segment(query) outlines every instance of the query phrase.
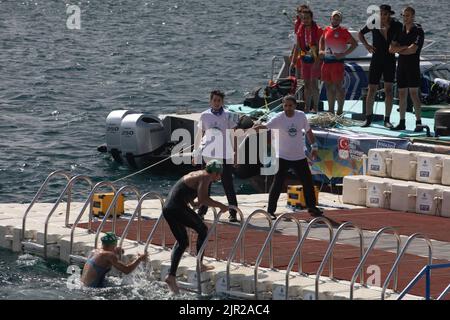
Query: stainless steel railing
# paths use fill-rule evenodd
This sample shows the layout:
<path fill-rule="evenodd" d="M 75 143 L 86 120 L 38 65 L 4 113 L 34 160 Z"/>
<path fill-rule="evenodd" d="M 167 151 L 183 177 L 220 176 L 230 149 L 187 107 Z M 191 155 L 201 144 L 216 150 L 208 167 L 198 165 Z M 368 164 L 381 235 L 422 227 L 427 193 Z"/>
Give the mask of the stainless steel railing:
<path fill-rule="evenodd" d="M 258 269 L 262 260 L 265 250 L 269 244 L 273 251 L 272 244 L 273 246 L 272 239 L 274 234 L 276 230 L 277 225 L 285 218 L 291 218 L 295 222 L 297 226 L 297 230 L 298 242 L 300 242 L 302 235 L 302 231 L 301 224 L 294 214 L 290 213 L 284 213 L 279 216 L 273 225 L 258 255 L 255 263 L 254 276 L 255 295 L 255 299 L 258 299 L 258 291 L 257 287 L 258 281 Z M 273 264 L 271 267 L 273 268 Z"/>
<path fill-rule="evenodd" d="M 202 245 L 197 254 L 197 263 L 196 267 L 197 277 L 197 288 L 199 294 L 202 294 L 201 268 L 201 264 L 202 258 L 207 246 L 209 239 L 214 232 L 215 236 L 214 258 L 218 261 L 218 234 L 216 228 L 219 222 L 221 217 L 225 212 L 220 212 L 214 216 L 215 218 L 212 224 Z M 239 215 L 240 219 L 240 232 L 244 226 L 244 216 L 242 212 L 238 207 L 234 206 L 229 206 L 230 209 L 234 209 Z M 241 253 L 242 251 L 242 245 L 243 243 L 241 239 Z"/>
<path fill-rule="evenodd" d="M 335 246 L 340 235 L 345 228 L 352 227 L 358 232 L 360 245 L 360 260 L 362 260 L 364 253 L 364 239 L 363 235 L 362 230 L 351 222 L 345 222 L 338 228 L 330 244 L 329 245 L 325 255 L 320 265 L 316 275 L 315 284 L 315 299 L 318 300 L 319 294 L 319 288 L 320 278 L 326 264 L 328 260 L 333 252 Z M 360 276 L 361 282 L 364 282 L 364 273 L 361 269 Z M 330 278 L 333 279 L 333 275 L 330 275 Z"/>
<path fill-rule="evenodd" d="M 270 229 L 272 229 L 272 225 L 273 225 L 271 217 L 267 211 L 259 209 L 252 212 L 247 218 L 238 235 L 228 258 L 226 270 L 227 292 L 229 292 L 231 287 L 230 276 L 230 271 L 231 263 L 235 257 L 238 246 L 241 241 L 241 263 L 244 264 L 245 260 L 245 238 L 243 238 L 248 227 L 249 223 L 255 215 L 260 214 L 264 215 L 264 217 L 268 220 Z M 270 268 L 273 268 L 273 257 L 272 246 L 270 246 L 269 257 L 270 264 Z"/>
<path fill-rule="evenodd" d="M 139 200 L 134 212 L 124 230 L 122 233 L 121 238 L 119 243 L 119 247 L 122 247 L 123 242 L 129 232 L 129 230 L 137 214 L 138 219 L 137 232 L 136 238 L 138 243 L 141 243 L 141 228 L 142 224 L 141 217 L 141 209 L 143 201 L 149 198 L 157 199 L 160 201 L 161 207 L 161 215 L 164 204 L 164 200 L 161 195 L 155 192 L 148 192 L 141 196 Z"/>
<path fill-rule="evenodd" d="M 112 182 L 106 181 L 101 181 L 96 184 L 92 189 L 79 214 L 74 222 L 71 227 L 70 242 L 70 246 L 69 255 L 72 255 L 73 251 L 74 234 L 75 230 L 82 218 L 88 206 L 90 206 L 89 213 L 88 229 L 88 233 L 92 232 L 92 201 L 96 191 L 103 187 L 110 187 L 114 194 L 117 192 L 116 188 Z"/>
<path fill-rule="evenodd" d="M 44 230 L 44 258 L 47 258 L 48 237 L 48 226 L 50 219 L 56 210 L 65 195 L 67 195 L 66 220 L 67 222 L 70 214 L 71 194 L 73 184 L 77 181 L 82 180 L 86 181 L 90 185 L 91 191 L 93 187 L 93 184 L 90 178 L 84 175 L 76 175 L 70 179 L 66 186 L 61 193 L 47 217 L 45 221 Z"/>
<path fill-rule="evenodd" d="M 25 238 L 26 226 L 26 221 L 30 211 L 36 202 L 41 196 L 52 179 L 54 177 L 59 176 L 63 177 L 67 179 L 67 181 L 70 181 L 71 177 L 70 173 L 66 171 L 62 170 L 57 170 L 52 172 L 51 172 L 40 187 L 27 208 L 22 219 L 22 223 L 21 240 L 22 242 Z"/>
<path fill-rule="evenodd" d="M 105 224 L 111 213 L 114 209 L 119 197 L 126 191 L 131 191 L 135 193 L 138 200 L 140 199 L 140 193 L 138 189 L 134 186 L 128 185 L 122 187 L 117 191 L 108 208 L 101 223 L 97 229 L 96 233 L 95 240 L 94 248 L 97 248 L 99 235 L 102 231 Z M 116 233 L 117 214 L 113 214 L 112 232 Z"/>
<path fill-rule="evenodd" d="M 330 244 L 333 238 L 334 232 L 333 227 L 327 218 L 323 217 L 318 217 L 312 220 L 311 220 L 306 229 L 301 239 L 298 243 L 296 248 L 290 260 L 286 270 L 286 288 L 285 295 L 286 293 L 285 299 L 288 300 L 289 298 L 289 276 L 292 269 L 295 263 L 297 257 L 298 255 L 298 271 L 299 275 L 304 275 L 303 270 L 303 261 L 301 257 L 301 250 L 305 241 L 307 238 L 313 226 L 317 225 L 322 222 L 326 225 L 329 231 L 329 240 Z M 333 258 L 332 255 L 330 260 L 329 258 L 329 267 L 330 277 L 333 277 Z"/>
<path fill-rule="evenodd" d="M 393 235 L 396 239 L 397 247 L 396 254 L 396 258 L 399 256 L 400 252 L 401 239 L 395 228 L 387 226 L 381 229 L 376 233 L 369 246 L 357 267 L 354 272 L 351 279 L 350 288 L 350 300 L 353 300 L 354 287 L 358 274 L 362 270 L 363 266 L 367 259 L 370 253 L 374 248 L 379 239 L 382 235 L 388 231 L 393 231 Z M 397 288 L 398 280 L 398 269 L 397 269 L 394 276 L 394 292 Z M 362 281 L 359 283 L 364 287 L 364 282 Z"/>
<path fill-rule="evenodd" d="M 394 263 L 393 266 L 390 271 L 386 278 L 385 282 L 384 282 L 381 294 L 381 300 L 385 300 L 385 294 L 390 281 L 393 275 L 397 270 L 399 266 L 399 264 L 401 260 L 405 254 L 412 241 L 416 239 L 420 239 L 424 240 L 428 248 L 428 265 L 432 265 L 433 255 L 433 251 L 432 244 L 429 238 L 425 235 L 419 233 L 415 233 L 408 238 L 400 253 Z"/>

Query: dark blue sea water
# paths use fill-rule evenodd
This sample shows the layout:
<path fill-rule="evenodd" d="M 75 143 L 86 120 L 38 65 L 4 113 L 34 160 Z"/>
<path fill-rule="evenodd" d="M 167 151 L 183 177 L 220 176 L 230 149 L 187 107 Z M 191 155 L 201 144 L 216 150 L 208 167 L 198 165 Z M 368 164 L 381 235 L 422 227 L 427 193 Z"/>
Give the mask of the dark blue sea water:
<path fill-rule="evenodd" d="M 148 0 L 125 1 L 119 0 L 97 1 L 9 1 L 1 0 L 0 8 L 0 202 L 28 202 L 49 172 L 55 169 L 64 169 L 91 176 L 95 181 L 115 179 L 131 173 L 130 169 L 116 165 L 110 158 L 97 152 L 95 148 L 105 140 L 105 118 L 112 109 L 123 108 L 158 113 L 174 112 L 178 106 L 187 106 L 195 112 L 207 108 L 209 90 L 219 88 L 227 92 L 227 103 L 241 103 L 245 94 L 257 86 L 265 85 L 269 77 L 271 56 L 289 53 L 291 45 L 288 35 L 293 27 L 281 10 L 292 11 L 298 1 L 238 0 L 219 1 L 189 0 L 152 1 Z M 435 47 L 440 50 L 449 50 L 449 3 L 435 0 L 429 1 L 410 1 L 416 7 L 418 19 L 423 25 L 428 37 L 440 41 Z M 331 11 L 339 7 L 344 13 L 344 24 L 357 29 L 366 21 L 366 1 L 310 1 L 318 22 L 324 26 Z M 152 174 L 147 173 L 125 181 L 139 186 L 146 191 L 156 189 L 165 194 L 177 176 Z M 71 30 L 66 27 L 66 6 L 77 4 L 81 10 L 81 30 Z M 237 181 L 236 188 L 241 192 L 247 191 L 244 181 Z M 398 14 L 404 2 L 391 3 Z"/>

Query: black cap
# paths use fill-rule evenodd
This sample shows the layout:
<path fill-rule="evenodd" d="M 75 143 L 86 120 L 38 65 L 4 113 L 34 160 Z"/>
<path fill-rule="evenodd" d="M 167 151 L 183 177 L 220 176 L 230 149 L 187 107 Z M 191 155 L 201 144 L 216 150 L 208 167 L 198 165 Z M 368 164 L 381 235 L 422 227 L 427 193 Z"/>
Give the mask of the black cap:
<path fill-rule="evenodd" d="M 391 6 L 390 5 L 382 4 L 384 5 L 380 5 L 380 9 L 382 10 L 389 11 L 391 15 L 394 15 L 395 13 L 391 8 Z"/>

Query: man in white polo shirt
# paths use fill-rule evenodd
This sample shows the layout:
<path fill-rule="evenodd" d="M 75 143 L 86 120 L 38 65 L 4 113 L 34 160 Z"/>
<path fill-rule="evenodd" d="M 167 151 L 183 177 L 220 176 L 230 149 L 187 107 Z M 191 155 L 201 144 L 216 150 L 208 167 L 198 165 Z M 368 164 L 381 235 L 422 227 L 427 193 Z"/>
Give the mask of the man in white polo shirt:
<path fill-rule="evenodd" d="M 213 159 L 220 160 L 223 164 L 223 170 L 221 180 L 229 205 L 237 206 L 237 200 L 233 182 L 232 174 L 234 154 L 232 138 L 234 139 L 232 133 L 238 124 L 239 119 L 237 114 L 224 109 L 224 93 L 218 90 L 215 90 L 210 93 L 210 108 L 201 113 L 200 119 L 198 125 L 199 130 L 195 140 L 194 155 L 194 161 L 197 165 L 202 163 L 199 156 L 201 155 L 203 159 L 203 164 Z M 229 210 L 230 215 L 229 222 L 236 222 L 236 211 L 232 209 Z M 201 206 L 198 211 L 199 216 L 204 216 L 208 210 L 208 206 Z"/>
<path fill-rule="evenodd" d="M 312 147 L 311 155 L 314 161 L 317 157 L 318 147 L 315 141 L 314 135 L 310 127 L 306 116 L 304 112 L 296 110 L 297 103 L 294 96 L 286 96 L 283 100 L 283 112 L 279 113 L 272 118 L 264 125 L 255 125 L 254 130 L 267 129 L 276 130 L 279 138 L 278 148 L 276 148 L 276 153 L 279 163 L 279 167 L 269 192 L 268 212 L 275 219 L 275 213 L 278 201 L 287 171 L 292 168 L 299 179 L 302 183 L 305 200 L 309 213 L 313 216 L 320 216 L 324 213 L 316 205 L 316 201 L 311 173 L 305 153 L 305 149 L 303 131 L 304 131 Z"/>

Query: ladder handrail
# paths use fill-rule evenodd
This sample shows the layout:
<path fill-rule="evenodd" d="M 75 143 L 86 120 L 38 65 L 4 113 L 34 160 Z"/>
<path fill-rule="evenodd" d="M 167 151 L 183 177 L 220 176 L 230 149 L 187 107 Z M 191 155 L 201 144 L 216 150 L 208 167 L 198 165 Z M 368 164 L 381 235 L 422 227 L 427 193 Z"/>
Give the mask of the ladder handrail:
<path fill-rule="evenodd" d="M 126 185 L 122 187 L 117 191 L 108 208 L 101 223 L 97 229 L 95 238 L 94 249 L 96 249 L 98 244 L 98 239 L 101 232 L 108 218 L 111 213 L 111 211 L 115 210 L 115 206 L 120 195 L 122 195 L 126 190 L 130 190 L 134 192 L 136 195 L 138 200 L 140 197 L 140 193 L 138 189 L 134 186 L 130 185 Z M 114 214 L 113 219 L 113 223 L 112 230 L 115 234 L 116 228 L 117 214 Z M 140 225 L 137 227 L 140 228 Z"/>
<path fill-rule="evenodd" d="M 215 207 L 213 211 L 215 214 L 214 220 L 201 247 L 198 252 L 196 257 L 197 261 L 196 269 L 197 275 L 198 293 L 202 295 L 201 276 L 201 263 L 202 257 L 207 246 L 209 238 L 214 231 L 215 237 L 214 257 L 218 262 L 218 234 L 216 229 L 217 225 L 220 221 L 221 216 L 226 212 L 215 213 Z M 244 216 L 241 210 L 236 206 L 230 205 L 228 209 L 233 209 L 239 214 L 240 218 L 240 230 L 242 230 L 244 223 Z M 241 251 L 242 249 L 242 241 L 241 239 Z"/>
<path fill-rule="evenodd" d="M 425 241 L 428 248 L 428 264 L 431 265 L 433 260 L 432 255 L 433 257 L 433 251 L 432 244 L 430 240 L 426 235 L 419 233 L 414 233 L 414 234 L 410 236 L 407 240 L 400 253 L 396 259 L 389 273 L 386 278 L 385 282 L 384 282 L 381 294 L 381 300 L 384 300 L 386 291 L 393 274 L 396 270 L 398 267 L 401 260 L 409 246 L 414 239 L 421 239 Z"/>
<path fill-rule="evenodd" d="M 302 235 L 302 231 L 301 224 L 298 218 L 292 213 L 288 212 L 289 213 L 284 213 L 279 216 L 278 217 L 272 227 L 257 257 L 255 264 L 254 275 L 255 295 L 255 299 L 258 299 L 258 292 L 257 288 L 258 278 L 258 269 L 263 257 L 265 249 L 267 248 L 267 245 L 270 245 L 270 251 L 273 251 L 273 244 L 272 239 L 274 234 L 276 230 L 277 225 L 281 222 L 283 218 L 288 217 L 294 220 L 297 226 L 297 237 L 298 235 L 297 243 L 301 242 Z"/>
<path fill-rule="evenodd" d="M 436 300 L 440 300 L 444 298 L 443 297 L 450 291 L 450 283 L 444 290 L 437 298 Z"/>
<path fill-rule="evenodd" d="M 47 254 L 48 238 L 47 240 L 48 232 L 48 226 L 50 219 L 56 210 L 65 195 L 67 194 L 66 218 L 67 221 L 70 211 L 71 197 L 72 187 L 75 182 L 79 180 L 83 180 L 89 184 L 92 191 L 93 185 L 92 180 L 88 176 L 82 175 L 76 175 L 71 178 L 55 203 L 53 207 L 47 216 L 45 221 L 44 230 L 44 258 L 47 258 Z"/>
<path fill-rule="evenodd" d="M 242 227 L 236 240 L 235 241 L 227 261 L 226 273 L 227 287 L 227 291 L 230 291 L 230 271 L 231 263 L 235 256 L 239 242 L 241 242 L 241 249 L 243 250 L 241 253 L 241 264 L 244 264 L 245 254 L 245 237 L 243 240 L 243 237 L 251 219 L 257 214 L 263 214 L 268 221 L 271 230 L 273 224 L 271 217 L 267 211 L 261 209 L 257 209 L 250 214 L 245 221 L 244 225 Z M 269 259 L 270 261 L 270 268 L 273 268 L 273 255 L 271 250 Z"/>
<path fill-rule="evenodd" d="M 71 173 L 64 170 L 55 170 L 49 174 L 40 187 L 27 208 L 23 216 L 22 221 L 21 241 L 23 241 L 25 238 L 26 224 L 26 220 L 29 213 L 31 209 L 42 194 L 52 178 L 56 176 L 61 176 L 67 179 L 68 182 L 71 178 L 70 174 Z"/>
<path fill-rule="evenodd" d="M 303 245 L 313 226 L 321 222 L 325 223 L 325 224 L 329 230 L 330 237 L 329 238 L 329 243 L 331 243 L 334 235 L 334 231 L 333 227 L 329 221 L 326 217 L 317 217 L 310 221 L 301 239 L 298 243 L 296 248 L 289 262 L 288 266 L 286 270 L 286 294 L 285 299 L 288 300 L 289 298 L 289 276 L 292 269 L 295 263 L 297 255 L 299 256 L 298 267 L 298 271 L 299 275 L 303 275 L 303 266 L 302 268 L 303 261 L 301 257 L 301 250 L 303 247 Z M 332 255 L 330 260 L 329 258 L 329 263 L 330 275 L 332 278 L 333 274 L 333 259 Z"/>
<path fill-rule="evenodd" d="M 108 181 L 101 181 L 96 184 L 92 189 L 80 212 L 72 226 L 71 225 L 70 244 L 69 254 L 70 256 L 73 252 L 74 232 L 86 210 L 88 205 L 91 207 L 89 213 L 88 232 L 89 234 L 92 230 L 92 201 L 96 191 L 102 187 L 105 186 L 109 186 L 112 190 L 114 194 L 115 194 L 117 190 L 113 183 Z"/>
<path fill-rule="evenodd" d="M 426 289 L 425 295 L 426 301 L 431 299 L 431 292 L 430 288 L 431 284 L 431 270 L 436 269 L 450 268 L 450 263 L 444 263 L 440 264 L 425 265 L 419 272 L 407 286 L 399 295 L 396 300 L 401 300 L 410 290 L 423 276 L 425 273 L 426 277 L 426 286 L 425 291 Z M 447 293 L 450 289 L 450 285 L 448 285 L 436 300 L 441 300 Z"/>
<path fill-rule="evenodd" d="M 400 253 L 401 239 L 395 228 L 388 226 L 377 231 L 377 232 L 371 242 L 360 262 L 354 272 L 351 279 L 350 288 L 350 300 L 353 300 L 354 287 L 358 274 L 361 270 L 370 253 L 374 248 L 380 237 L 387 231 L 393 231 L 393 236 L 395 236 L 397 243 L 396 258 Z M 398 289 L 397 288 L 398 280 L 398 268 L 394 276 L 394 290 Z M 363 280 L 359 284 L 364 285 Z"/>
<path fill-rule="evenodd" d="M 147 198 L 152 197 L 154 200 L 155 198 L 159 200 L 161 205 L 161 212 L 162 214 L 162 209 L 164 205 L 164 201 L 161 195 L 155 192 L 148 192 L 141 196 L 139 200 L 134 212 L 126 226 L 120 238 L 121 238 L 118 247 L 122 247 L 123 242 L 127 235 L 135 217 L 138 216 L 137 242 L 139 243 L 141 242 L 140 238 L 141 228 L 141 208 L 143 201 Z"/>
<path fill-rule="evenodd" d="M 364 255 L 364 239 L 362 231 L 359 227 L 348 221 L 342 224 L 337 230 L 330 244 L 329 245 L 325 255 L 320 265 L 316 275 L 315 284 L 315 300 L 318 300 L 319 294 L 319 283 L 320 277 L 324 269 L 326 263 L 330 256 L 333 251 L 338 239 L 344 228 L 349 227 L 353 227 L 358 233 L 360 241 L 360 261 Z M 363 283 L 364 281 L 364 274 L 362 269 L 360 273 L 360 278 Z"/>
<path fill-rule="evenodd" d="M 163 234 L 162 237 L 162 241 L 161 245 L 164 250 L 166 248 L 165 239 L 165 230 L 164 223 L 165 219 L 163 213 L 161 213 L 161 214 L 154 225 L 152 229 L 152 230 L 147 238 L 144 249 L 145 254 L 146 253 L 148 252 L 148 248 L 152 241 L 158 227 L 161 223 L 162 224 L 163 231 L 162 229 Z"/>

